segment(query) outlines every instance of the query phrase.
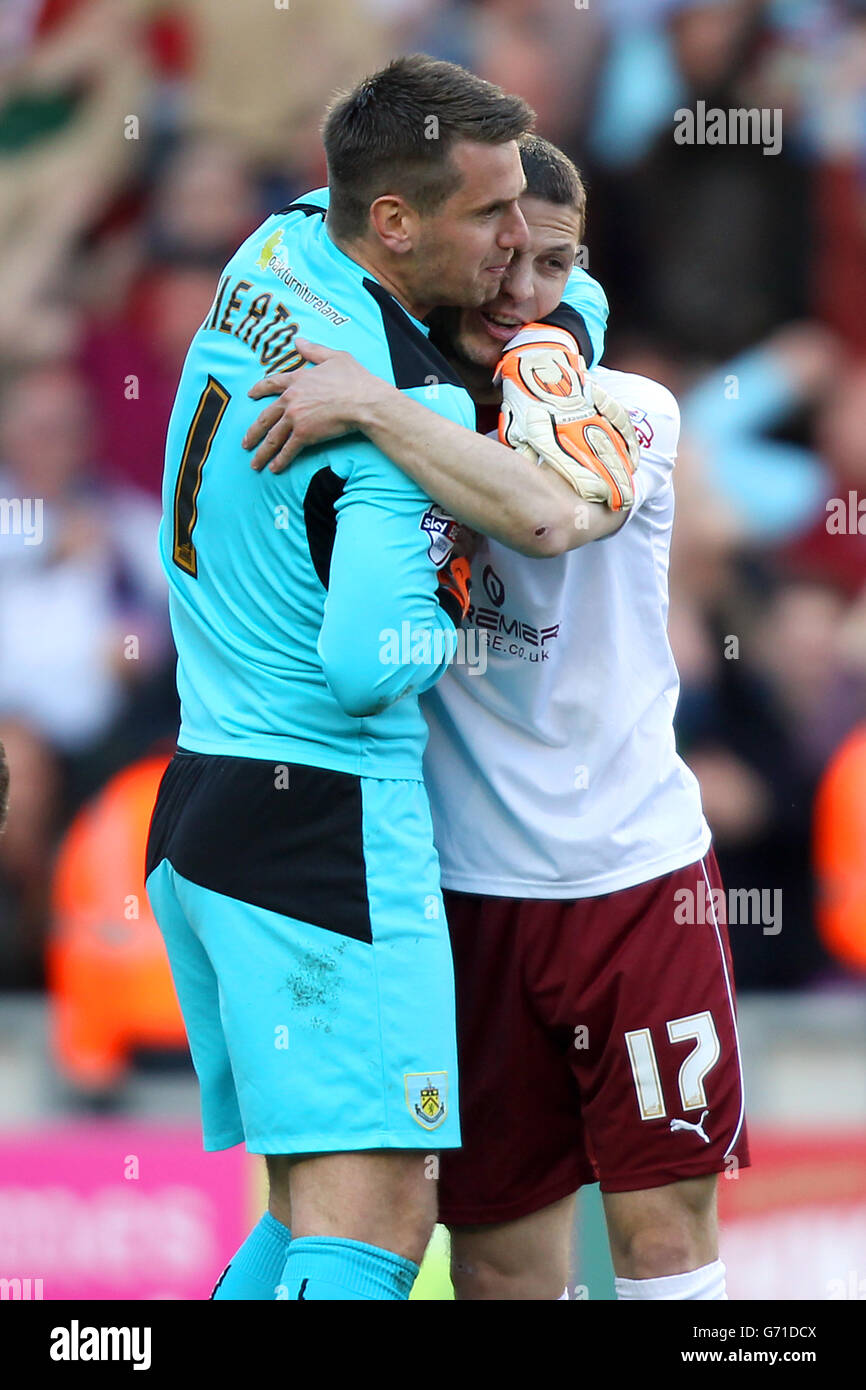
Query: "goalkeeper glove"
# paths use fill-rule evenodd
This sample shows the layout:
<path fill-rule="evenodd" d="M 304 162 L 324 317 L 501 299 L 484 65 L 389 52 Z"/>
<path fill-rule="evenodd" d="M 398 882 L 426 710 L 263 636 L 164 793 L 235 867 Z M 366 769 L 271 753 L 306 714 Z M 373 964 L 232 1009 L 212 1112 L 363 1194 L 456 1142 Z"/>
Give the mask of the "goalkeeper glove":
<path fill-rule="evenodd" d="M 527 324 L 511 341 L 498 366 L 495 379 L 502 384 L 503 399 L 499 425 L 499 441 L 558 471 L 584 500 L 606 503 L 613 511 L 630 509 L 634 501 L 634 474 L 639 462 L 639 444 L 627 411 L 596 383 L 587 380 L 585 365 L 572 335 L 564 330 L 538 323 Z"/>

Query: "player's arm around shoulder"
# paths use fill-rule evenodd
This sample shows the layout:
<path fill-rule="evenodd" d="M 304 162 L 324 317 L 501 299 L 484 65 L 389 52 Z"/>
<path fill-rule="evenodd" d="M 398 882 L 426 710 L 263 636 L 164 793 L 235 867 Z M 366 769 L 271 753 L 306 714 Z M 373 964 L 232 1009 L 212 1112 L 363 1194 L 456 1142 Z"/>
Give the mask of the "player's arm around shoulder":
<path fill-rule="evenodd" d="M 450 584 L 456 524 L 449 516 L 437 516 L 428 497 L 367 440 L 356 436 L 334 451 L 332 467 L 345 482 L 335 506 L 336 525 L 318 650 L 326 679 L 341 708 L 352 717 L 368 717 L 381 712 L 403 696 L 423 693 L 443 674 L 456 649 L 456 626 L 468 607 L 468 587 L 461 596 L 458 583 Z"/>
<path fill-rule="evenodd" d="M 253 453 L 252 467 L 282 473 L 304 448 L 347 433 L 360 431 L 432 499 L 468 526 L 530 557 L 551 554 L 551 537 L 568 523 L 573 503 L 569 488 L 552 472 L 543 470 L 494 439 L 476 433 L 474 413 L 467 393 L 433 377 L 425 386 L 401 390 L 371 373 L 348 353 L 332 351 L 302 339 L 295 343 L 313 369 L 264 378 L 249 394 L 258 401 L 278 395 L 276 402 L 265 407 L 244 438 L 244 447 Z"/>

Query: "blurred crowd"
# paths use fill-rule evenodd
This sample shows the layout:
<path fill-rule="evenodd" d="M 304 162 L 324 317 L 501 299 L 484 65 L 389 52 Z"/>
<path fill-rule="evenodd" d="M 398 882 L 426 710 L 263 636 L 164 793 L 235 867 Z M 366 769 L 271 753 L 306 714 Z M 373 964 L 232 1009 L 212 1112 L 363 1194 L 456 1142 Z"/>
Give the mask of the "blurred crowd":
<path fill-rule="evenodd" d="M 605 362 L 663 380 L 679 398 L 683 416 L 670 630 L 683 681 L 678 726 L 681 749 L 699 776 L 723 871 L 731 887 L 783 889 L 784 929 L 776 938 L 751 925 L 731 929 L 741 988 L 787 988 L 845 977 L 817 932 L 812 844 L 815 794 L 829 759 L 866 716 L 866 525 L 828 526 L 828 499 L 866 496 L 866 189 L 866 0 L 347 0 L 4 0 L 0 12 L 0 617 L 0 730 L 12 772 L 12 807 L 0 850 L 0 989 L 41 987 L 51 911 L 51 864 L 73 816 L 114 773 L 155 749 L 170 750 L 177 726 L 171 641 L 155 544 L 165 429 L 181 364 L 227 256 L 267 213 L 325 180 L 318 125 L 328 95 L 399 52 L 419 50 L 461 62 L 525 96 L 538 112 L 538 130 L 563 146 L 584 171 L 589 188 L 587 268 L 604 283 L 612 309 Z M 757 144 L 676 144 L 673 113 L 703 100 L 712 108 L 766 108 L 783 113 L 782 149 L 769 155 Z"/>

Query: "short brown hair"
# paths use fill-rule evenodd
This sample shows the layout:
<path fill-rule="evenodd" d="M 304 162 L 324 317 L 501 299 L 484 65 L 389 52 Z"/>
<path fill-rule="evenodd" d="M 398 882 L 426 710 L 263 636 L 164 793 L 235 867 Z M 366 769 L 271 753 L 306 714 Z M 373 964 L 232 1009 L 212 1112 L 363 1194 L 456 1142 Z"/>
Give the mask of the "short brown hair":
<path fill-rule="evenodd" d="M 330 190 L 329 221 L 336 236 L 350 238 L 363 234 L 374 199 L 390 192 L 402 196 L 420 212 L 431 212 L 460 186 L 460 176 L 450 157 L 453 144 L 461 139 L 499 145 L 517 139 L 533 127 L 534 113 L 524 100 L 454 64 L 417 54 L 395 59 L 387 67 L 361 81 L 351 92 L 339 96 L 328 110 L 323 126 Z"/>
<path fill-rule="evenodd" d="M 563 206 L 572 206 L 579 215 L 581 241 L 585 233 L 586 213 L 586 190 L 580 172 L 568 156 L 551 142 L 533 133 L 528 133 L 519 138 L 520 157 L 527 182 L 526 194 Z"/>

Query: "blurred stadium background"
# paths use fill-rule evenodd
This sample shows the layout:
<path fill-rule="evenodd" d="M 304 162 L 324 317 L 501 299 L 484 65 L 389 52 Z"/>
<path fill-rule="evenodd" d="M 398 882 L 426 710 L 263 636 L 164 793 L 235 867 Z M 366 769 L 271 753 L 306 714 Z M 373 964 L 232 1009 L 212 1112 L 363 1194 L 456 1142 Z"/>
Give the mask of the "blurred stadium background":
<path fill-rule="evenodd" d="M 317 123 L 330 92 L 402 51 L 420 50 L 462 62 L 529 99 L 541 130 L 574 156 L 589 181 L 588 269 L 604 283 L 612 306 L 606 362 L 663 380 L 683 405 L 670 630 L 682 677 L 679 744 L 698 776 L 727 886 L 780 894 L 781 919 L 732 926 L 755 1167 L 720 1184 L 730 1296 L 778 1299 L 866 1298 L 866 326 L 866 3 L 853 0 L 318 0 L 2 0 L 0 27 L 0 728 L 12 771 L 11 813 L 0 847 L 0 1277 L 43 1279 L 43 1297 L 201 1298 L 261 1206 L 260 1159 L 200 1153 L 196 1088 L 159 940 L 143 893 L 141 851 L 153 790 L 176 733 L 172 650 L 154 540 L 165 428 L 185 347 L 206 311 L 222 261 L 267 212 L 325 180 Z M 674 111 L 697 103 L 783 112 L 782 149 L 675 144 Z M 612 1297 L 597 1192 L 586 1191 L 577 1243 L 578 1296 Z M 441 1241 L 417 1293 L 449 1297 Z"/>

